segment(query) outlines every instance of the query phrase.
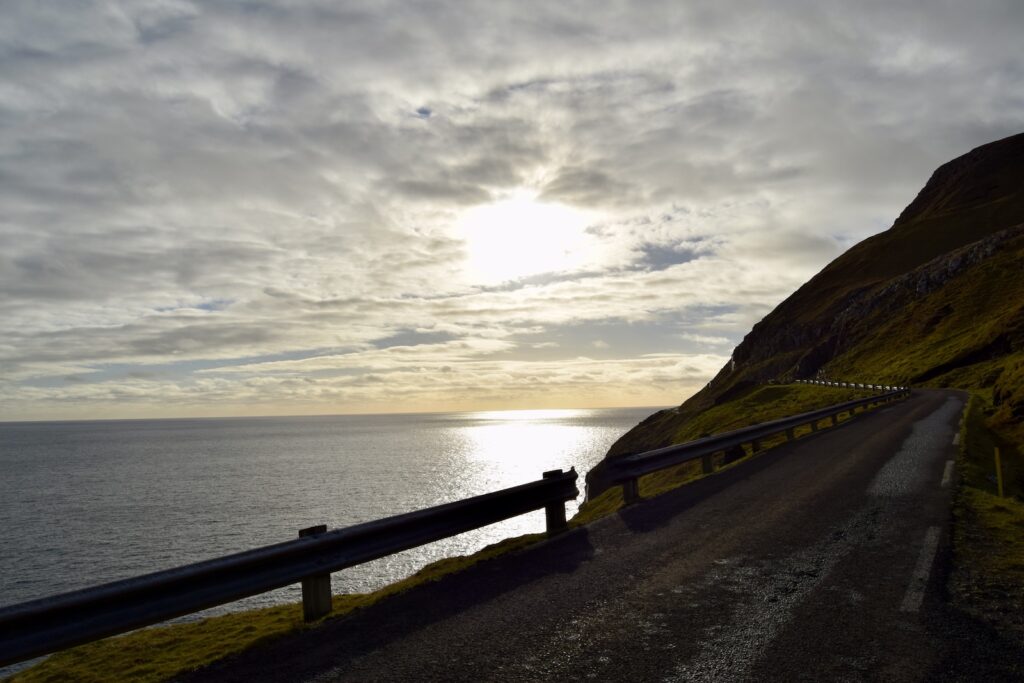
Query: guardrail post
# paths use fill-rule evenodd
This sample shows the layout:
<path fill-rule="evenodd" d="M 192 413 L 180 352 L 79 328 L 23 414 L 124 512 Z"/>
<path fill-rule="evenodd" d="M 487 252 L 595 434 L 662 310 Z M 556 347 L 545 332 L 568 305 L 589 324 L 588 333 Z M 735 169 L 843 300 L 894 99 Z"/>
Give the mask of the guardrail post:
<path fill-rule="evenodd" d="M 838 423 L 838 414 L 834 414 L 830 416 L 831 425 L 835 427 Z"/>
<path fill-rule="evenodd" d="M 706 475 L 708 474 L 712 474 L 715 470 L 713 459 L 713 454 L 706 454 L 701 457 L 701 462 L 702 474 Z"/>
<path fill-rule="evenodd" d="M 814 432 L 818 431 L 818 422 L 819 421 L 815 420 L 811 422 L 810 423 L 810 428 L 812 432 Z"/>
<path fill-rule="evenodd" d="M 622 482 L 622 494 L 625 505 L 630 505 L 639 501 L 640 499 L 638 481 L 637 477 L 632 479 L 628 479 Z"/>
<path fill-rule="evenodd" d="M 564 500 L 547 504 L 545 508 L 546 522 L 546 529 L 548 536 L 553 536 L 567 530 L 567 524 Z M 564 473 L 559 469 L 554 470 L 543 472 L 543 478 L 548 479 L 560 477 Z"/>
<path fill-rule="evenodd" d="M 786 428 L 785 432 L 787 441 L 791 441 L 795 440 L 795 428 Z"/>
<path fill-rule="evenodd" d="M 332 609 L 331 580 L 329 573 L 303 578 L 301 581 L 303 616 L 305 622 L 312 622 L 330 613 Z M 327 525 L 319 525 L 299 530 L 299 538 L 327 532 Z"/>

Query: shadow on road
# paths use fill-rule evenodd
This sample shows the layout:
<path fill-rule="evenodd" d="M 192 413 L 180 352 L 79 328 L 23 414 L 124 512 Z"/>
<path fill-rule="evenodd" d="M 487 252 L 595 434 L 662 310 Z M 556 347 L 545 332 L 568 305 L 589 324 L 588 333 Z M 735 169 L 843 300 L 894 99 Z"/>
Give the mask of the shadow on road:
<path fill-rule="evenodd" d="M 622 509 L 617 514 L 630 530 L 639 533 L 654 531 L 670 523 L 675 517 L 689 508 L 713 496 L 725 488 L 756 474 L 790 452 L 789 444 L 761 453 L 746 461 L 742 462 L 730 469 L 685 485 L 679 488 Z"/>
<path fill-rule="evenodd" d="M 249 681 L 302 680 L 305 676 L 336 666 L 430 625 L 452 617 L 472 607 L 485 604 L 553 573 L 570 573 L 594 555 L 588 529 L 579 528 L 525 549 L 485 561 L 437 581 L 416 586 L 403 593 L 386 598 L 372 606 L 330 621 L 311 631 L 288 635 L 200 670 L 174 679 L 178 681 Z"/>
<path fill-rule="evenodd" d="M 735 483 L 753 476 L 790 454 L 796 446 L 801 446 L 809 440 L 830 434 L 856 423 L 884 414 L 896 406 L 890 404 L 865 413 L 859 413 L 854 420 L 847 420 L 813 434 L 804 435 L 794 442 L 785 443 L 760 453 L 749 459 L 740 462 L 732 468 L 684 485 L 677 489 L 643 501 L 623 509 L 617 514 L 631 531 L 642 533 L 653 531 L 670 523 L 674 517 Z"/>

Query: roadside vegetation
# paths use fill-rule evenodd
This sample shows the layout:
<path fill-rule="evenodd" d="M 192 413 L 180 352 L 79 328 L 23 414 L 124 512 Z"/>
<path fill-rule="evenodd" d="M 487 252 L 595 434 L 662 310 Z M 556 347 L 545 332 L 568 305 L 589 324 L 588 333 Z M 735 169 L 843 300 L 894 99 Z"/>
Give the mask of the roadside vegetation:
<path fill-rule="evenodd" d="M 1002 411 L 992 405 L 990 392 L 977 391 L 971 395 L 961 432 L 961 450 L 958 471 L 960 482 L 954 505 L 953 553 L 954 564 L 949 583 L 950 595 L 955 605 L 972 616 L 992 625 L 1001 633 L 1024 644 L 1024 469 L 1020 452 L 1019 425 L 1007 422 Z M 1004 496 L 999 498 L 994 454 L 996 447 L 1000 449 Z"/>

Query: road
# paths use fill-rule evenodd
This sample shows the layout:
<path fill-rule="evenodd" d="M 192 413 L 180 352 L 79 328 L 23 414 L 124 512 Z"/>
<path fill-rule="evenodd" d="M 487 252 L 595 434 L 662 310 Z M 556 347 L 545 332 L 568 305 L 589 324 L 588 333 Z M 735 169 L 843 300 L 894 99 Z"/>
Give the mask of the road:
<path fill-rule="evenodd" d="M 948 391 L 916 391 L 910 399 L 764 453 L 746 464 L 638 505 L 520 553 L 498 559 L 396 597 L 307 634 L 286 638 L 190 676 L 187 680 L 433 681 L 620 680 L 624 681 L 1019 680 L 1014 657 L 994 635 L 947 606 L 942 592 L 948 565 L 954 441 L 965 396 Z"/>

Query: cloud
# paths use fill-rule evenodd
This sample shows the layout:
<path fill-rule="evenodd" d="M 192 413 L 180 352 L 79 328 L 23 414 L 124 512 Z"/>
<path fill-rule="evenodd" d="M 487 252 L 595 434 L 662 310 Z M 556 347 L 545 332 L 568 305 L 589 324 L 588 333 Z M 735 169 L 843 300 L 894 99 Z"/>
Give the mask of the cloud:
<path fill-rule="evenodd" d="M 544 184 L 540 197 L 545 200 L 559 201 L 584 206 L 622 205 L 637 201 L 636 191 L 626 182 L 611 177 L 607 172 L 599 169 L 599 163 L 593 163 L 588 167 L 563 167 L 557 171 L 555 177 Z"/>
<path fill-rule="evenodd" d="M 137 0 L 55 7 L 24 2 L 7 9 L 0 31 L 0 354 L 0 413 L 13 418 L 163 413 L 161 405 L 196 411 L 218 404 L 239 412 L 300 409 L 311 412 L 452 405 L 463 398 L 520 405 L 533 399 L 573 405 L 610 382 L 629 400 L 675 404 L 717 370 L 712 363 L 761 316 L 853 242 L 886 228 L 937 165 L 973 147 L 1024 129 L 1024 58 L 1016 48 L 1021 4 L 994 0 L 967 5 L 744 2 L 723 7 L 653 1 L 636 10 L 616 4 L 498 3 L 261 2 L 202 4 L 181 0 Z M 455 227 L 469 209 L 523 192 L 591 214 L 572 266 L 492 284 L 474 279 L 466 243 Z M 628 394 L 633 373 L 662 393 Z M 576 360 L 599 340 L 601 359 Z"/>
<path fill-rule="evenodd" d="M 729 344 L 731 340 L 726 337 L 718 336 L 703 335 L 691 333 L 684 333 L 680 335 L 683 340 L 706 346 L 720 346 Z"/>

